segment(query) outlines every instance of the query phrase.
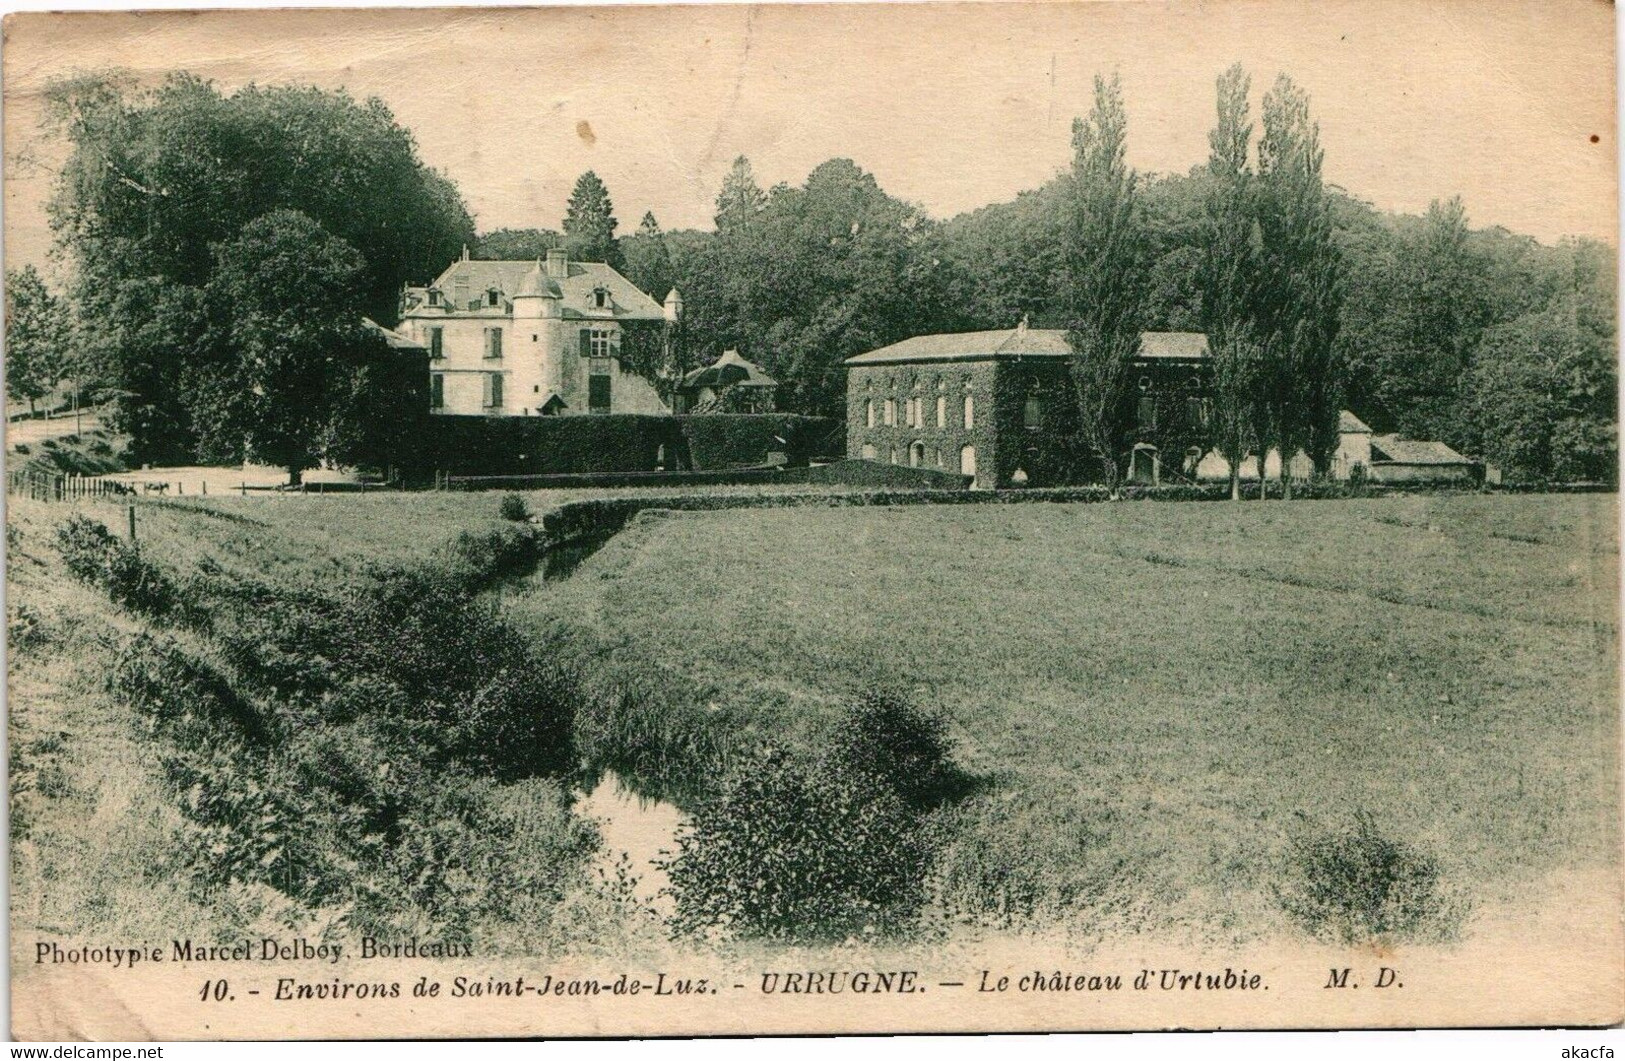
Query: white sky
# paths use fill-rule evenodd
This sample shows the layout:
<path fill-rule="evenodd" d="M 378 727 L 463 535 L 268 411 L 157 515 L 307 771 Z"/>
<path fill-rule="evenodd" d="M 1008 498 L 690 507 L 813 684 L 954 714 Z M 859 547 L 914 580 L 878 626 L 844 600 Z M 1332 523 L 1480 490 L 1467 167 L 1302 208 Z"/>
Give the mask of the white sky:
<path fill-rule="evenodd" d="M 422 157 L 458 183 L 480 227 L 557 227 L 574 178 L 591 167 L 608 183 L 625 234 L 651 209 L 665 228 L 709 227 L 714 196 L 734 155 L 749 156 L 762 183 L 800 182 L 817 162 L 844 155 L 875 174 L 885 189 L 943 218 L 1036 187 L 1068 162 L 1070 119 L 1087 108 L 1092 74 L 1120 70 L 1130 113 L 1130 162 L 1144 169 L 1182 171 L 1205 160 L 1216 74 L 1238 59 L 1253 73 L 1255 100 L 1281 70 L 1307 87 L 1322 130 L 1327 179 L 1388 210 L 1422 211 L 1431 198 L 1462 194 L 1474 225 L 1500 224 L 1550 241 L 1568 233 L 1616 240 L 1617 199 L 1613 8 L 1592 0 L 1301 3 L 1214 0 L 1204 3 L 1095 3 L 854 6 L 252 11 L 12 17 L 5 26 L 6 263 L 42 262 L 49 241 L 44 212 L 53 149 L 38 139 L 39 90 L 55 76 L 117 64 L 155 81 L 170 69 L 189 69 L 229 89 L 250 82 L 309 82 L 382 98 L 417 139 Z M 47 165 L 18 164 L 24 153 Z"/>

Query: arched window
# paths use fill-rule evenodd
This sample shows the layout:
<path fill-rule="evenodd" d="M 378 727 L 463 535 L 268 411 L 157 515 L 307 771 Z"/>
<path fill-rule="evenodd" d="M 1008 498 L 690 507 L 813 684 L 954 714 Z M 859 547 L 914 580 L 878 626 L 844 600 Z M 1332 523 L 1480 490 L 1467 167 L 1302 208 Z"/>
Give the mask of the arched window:
<path fill-rule="evenodd" d="M 975 424 L 974 395 L 967 389 L 963 401 L 963 425 L 966 430 L 974 428 Z"/>
<path fill-rule="evenodd" d="M 876 424 L 876 412 L 874 399 L 871 398 L 866 401 L 866 427 L 873 428 Z"/>
<path fill-rule="evenodd" d="M 941 429 L 946 427 L 946 399 L 945 395 L 939 394 L 936 399 L 936 424 L 937 428 Z"/>
<path fill-rule="evenodd" d="M 896 419 L 896 402 L 894 398 L 889 397 L 884 400 L 884 422 L 886 426 L 894 426 Z"/>
<path fill-rule="evenodd" d="M 923 441 L 916 440 L 909 446 L 909 466 L 917 468 L 925 465 L 925 446 Z"/>
<path fill-rule="evenodd" d="M 1023 408 L 1023 426 L 1029 430 L 1038 430 L 1042 425 L 1042 400 L 1036 386 L 1026 397 Z"/>
<path fill-rule="evenodd" d="M 870 443 L 865 443 L 861 449 L 861 458 L 868 460 L 874 460 L 877 456 L 877 451 L 875 446 Z"/>
<path fill-rule="evenodd" d="M 964 475 L 976 476 L 976 454 L 974 446 L 966 445 L 960 449 L 960 473 Z"/>

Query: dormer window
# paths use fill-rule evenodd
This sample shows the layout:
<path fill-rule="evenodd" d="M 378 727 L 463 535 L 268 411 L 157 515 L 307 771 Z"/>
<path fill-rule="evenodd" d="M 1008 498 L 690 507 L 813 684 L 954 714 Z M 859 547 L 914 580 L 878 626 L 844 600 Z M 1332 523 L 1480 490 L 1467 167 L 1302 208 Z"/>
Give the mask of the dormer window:
<path fill-rule="evenodd" d="M 488 307 L 495 307 L 499 304 L 500 293 L 496 288 L 488 289 L 486 296 Z"/>
<path fill-rule="evenodd" d="M 441 292 L 437 289 L 431 289 L 428 293 L 428 305 L 432 307 L 439 307 L 441 304 Z"/>
<path fill-rule="evenodd" d="M 609 304 L 609 294 L 606 288 L 598 287 L 593 292 L 593 304 L 594 308 L 601 309 L 607 308 Z"/>

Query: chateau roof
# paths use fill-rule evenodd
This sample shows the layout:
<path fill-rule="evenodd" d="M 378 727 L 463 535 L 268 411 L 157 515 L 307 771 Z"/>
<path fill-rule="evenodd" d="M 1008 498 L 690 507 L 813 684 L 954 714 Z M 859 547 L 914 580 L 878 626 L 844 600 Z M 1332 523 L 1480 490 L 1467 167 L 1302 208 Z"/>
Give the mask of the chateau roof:
<path fill-rule="evenodd" d="M 365 327 L 382 337 L 390 349 L 397 350 L 407 350 L 417 352 L 425 352 L 429 349 L 424 345 L 398 332 L 380 325 L 369 318 L 363 317 L 362 322 Z"/>
<path fill-rule="evenodd" d="M 1468 459 L 1442 442 L 1402 439 L 1396 434 L 1373 436 L 1372 443 L 1374 461 L 1384 460 L 1395 463 L 1426 465 L 1449 465 L 1470 463 Z"/>
<path fill-rule="evenodd" d="M 559 290 L 565 318 L 585 319 L 597 317 L 611 317 L 618 320 L 664 320 L 662 307 L 611 266 L 604 263 L 568 261 L 566 277 L 548 278 Z M 534 259 L 513 261 L 467 259 L 455 261 L 438 277 L 432 286 L 439 289 L 453 312 L 467 312 L 467 303 L 494 288 L 509 300 L 522 289 L 528 274 L 538 266 Z M 601 287 L 609 292 L 612 309 L 599 310 L 593 307 L 593 292 Z M 462 306 L 450 307 L 449 303 L 457 298 L 459 281 L 466 291 Z"/>
<path fill-rule="evenodd" d="M 1339 414 L 1339 432 L 1344 434 L 1355 433 L 1372 433 L 1372 429 L 1351 412 L 1347 410 L 1341 410 Z"/>
<path fill-rule="evenodd" d="M 511 297 L 526 297 L 535 296 L 562 299 L 563 293 L 559 285 L 547 276 L 539 260 L 525 275 L 518 288 Z"/>
<path fill-rule="evenodd" d="M 1012 329 L 918 336 L 847 359 L 846 365 L 858 365 L 1003 359 L 1026 357 L 1064 358 L 1071 354 L 1065 330 L 1017 327 Z M 1141 347 L 1137 357 L 1144 359 L 1202 359 L 1208 356 L 1207 338 L 1203 333 L 1183 332 L 1144 332 L 1141 337 Z"/>

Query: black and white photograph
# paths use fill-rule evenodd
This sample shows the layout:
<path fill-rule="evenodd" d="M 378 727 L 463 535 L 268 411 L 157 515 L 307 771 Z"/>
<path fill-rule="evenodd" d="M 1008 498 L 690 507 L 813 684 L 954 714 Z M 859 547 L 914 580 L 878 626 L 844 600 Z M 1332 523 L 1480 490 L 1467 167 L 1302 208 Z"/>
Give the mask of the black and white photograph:
<path fill-rule="evenodd" d="M 4 457 L 11 1036 L 34 1041 L 672 1037 L 1259 1029 L 1609 1027 L 1625 1017 L 1621 810 L 1616 12 L 1593 0 L 1187 0 L 1018 2 L 18 12 L 4 19 Z"/>

